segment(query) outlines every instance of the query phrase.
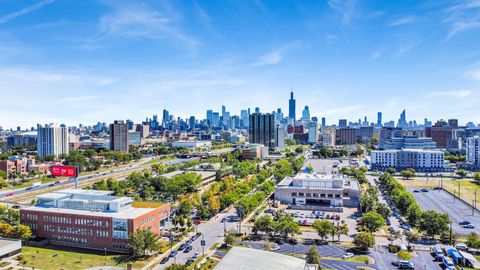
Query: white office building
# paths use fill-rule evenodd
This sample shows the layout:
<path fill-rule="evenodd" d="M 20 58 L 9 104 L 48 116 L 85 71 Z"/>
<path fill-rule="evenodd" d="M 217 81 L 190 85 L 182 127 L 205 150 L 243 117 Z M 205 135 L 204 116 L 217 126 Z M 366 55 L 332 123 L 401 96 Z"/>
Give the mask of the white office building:
<path fill-rule="evenodd" d="M 172 142 L 172 147 L 195 148 L 211 148 L 212 144 L 211 141 L 174 141 L 176 142 Z"/>
<path fill-rule="evenodd" d="M 69 142 L 68 129 L 64 126 L 58 126 L 55 124 L 50 124 L 45 126 L 37 125 L 37 143 L 38 155 L 43 158 L 48 155 L 54 155 L 57 157 L 63 154 L 69 154 Z"/>
<path fill-rule="evenodd" d="M 308 143 L 313 144 L 314 144 L 318 141 L 318 137 L 319 131 L 318 123 L 314 121 L 313 121 L 308 124 Z"/>
<path fill-rule="evenodd" d="M 321 134 L 322 142 L 322 146 L 327 147 L 331 147 L 335 146 L 335 133 L 331 132 L 327 132 L 329 133 L 323 133 Z"/>
<path fill-rule="evenodd" d="M 437 172 L 445 170 L 444 155 L 444 151 L 434 150 L 408 149 L 404 149 L 400 150 L 377 150 L 371 152 L 371 162 L 372 170 L 378 170 L 383 171 L 389 168 L 393 168 L 398 171 L 411 168 L 419 172 Z"/>
<path fill-rule="evenodd" d="M 478 136 L 474 136 L 466 139 L 466 161 L 472 164 L 477 167 L 479 167 L 480 165 L 480 137 Z"/>

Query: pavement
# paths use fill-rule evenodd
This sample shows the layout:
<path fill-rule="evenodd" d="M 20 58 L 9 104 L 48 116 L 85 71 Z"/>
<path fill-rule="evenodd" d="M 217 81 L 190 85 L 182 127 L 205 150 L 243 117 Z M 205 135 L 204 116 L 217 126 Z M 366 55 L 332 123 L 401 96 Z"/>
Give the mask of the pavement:
<path fill-rule="evenodd" d="M 115 169 L 109 171 L 89 174 L 78 177 L 78 182 L 100 178 L 116 174 L 136 171 L 152 167 L 151 163 L 148 165 L 140 165 Z M 41 184 L 41 185 L 29 188 L 30 189 L 25 188 L 0 192 L 0 198 L 11 197 L 18 195 L 25 194 L 50 188 L 52 183 Z M 186 159 L 177 159 L 160 162 L 168 166 L 171 165 L 187 162 L 195 160 L 200 158 L 190 158 Z M 60 185 L 67 184 L 76 182 L 74 178 L 64 180 L 60 180 L 60 183 L 55 185 Z M 140 164 L 146 162 L 143 159 L 142 162 L 136 162 Z"/>
<path fill-rule="evenodd" d="M 460 200 L 456 199 L 446 191 L 429 189 L 429 192 L 420 192 L 416 193 L 412 191 L 416 189 L 408 189 L 408 191 L 412 193 L 420 207 L 425 210 L 435 210 L 435 211 L 448 214 L 453 223 L 452 228 L 455 234 L 465 236 L 470 234 L 471 232 L 476 231 L 480 228 L 480 212 L 477 210 L 472 212 L 472 207 Z M 464 220 L 471 222 L 475 227 L 475 229 L 467 229 L 462 227 L 459 223 Z"/>
<path fill-rule="evenodd" d="M 373 257 L 375 260 L 373 267 L 377 269 L 383 270 L 394 269 L 399 269 L 391 263 L 400 260 L 393 253 L 389 253 L 387 249 L 383 247 L 378 247 L 373 249 L 369 255 Z M 433 270 L 442 269 L 439 262 L 435 262 L 432 255 L 427 251 L 415 251 L 410 261 L 415 264 L 415 269 L 422 270 Z"/>

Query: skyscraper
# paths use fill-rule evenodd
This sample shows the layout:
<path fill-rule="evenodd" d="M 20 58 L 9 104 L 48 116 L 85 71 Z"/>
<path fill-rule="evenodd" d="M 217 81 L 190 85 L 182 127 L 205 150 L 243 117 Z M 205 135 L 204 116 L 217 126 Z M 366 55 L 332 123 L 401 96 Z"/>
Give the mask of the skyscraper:
<path fill-rule="evenodd" d="M 339 119 L 339 127 L 344 128 L 342 127 L 347 127 L 347 119 Z"/>
<path fill-rule="evenodd" d="M 168 110 L 164 109 L 163 111 L 162 126 L 166 127 L 166 126 L 170 121 L 170 116 Z"/>
<path fill-rule="evenodd" d="M 289 118 L 295 121 L 296 117 L 296 100 L 294 99 L 294 95 L 293 90 L 290 95 L 289 106 Z"/>
<path fill-rule="evenodd" d="M 382 125 L 382 112 L 378 112 L 377 115 L 377 126 L 381 127 Z"/>
<path fill-rule="evenodd" d="M 56 158 L 60 155 L 69 153 L 69 144 L 68 129 L 64 126 L 60 126 L 60 127 L 55 124 L 50 124 L 43 127 L 41 125 L 37 125 L 37 145 L 38 155 L 43 158 L 48 155 L 55 155 Z"/>
<path fill-rule="evenodd" d="M 322 117 L 321 122 L 322 128 L 325 128 L 326 126 L 326 118 L 324 117 Z"/>
<path fill-rule="evenodd" d="M 275 124 L 275 118 L 273 114 L 266 114 L 254 113 L 250 115 L 249 126 L 249 143 L 263 144 L 271 149 L 278 148 L 284 148 L 284 134 L 282 126 Z"/>
<path fill-rule="evenodd" d="M 212 127 L 213 125 L 213 111 L 211 110 L 207 110 L 206 115 L 207 123 L 209 127 Z"/>
<path fill-rule="evenodd" d="M 406 110 L 403 110 L 400 116 L 400 118 L 397 124 L 397 127 L 405 128 L 409 126 L 408 125 L 406 118 Z"/>
<path fill-rule="evenodd" d="M 128 127 L 124 122 L 123 120 L 115 120 L 113 124 L 110 124 L 110 149 L 114 151 L 128 153 Z"/>
<path fill-rule="evenodd" d="M 195 123 L 196 121 L 194 116 L 190 116 L 189 121 L 189 127 L 191 130 L 195 129 Z"/>
<path fill-rule="evenodd" d="M 305 121 L 310 121 L 310 116 L 309 107 L 307 106 L 305 106 L 303 111 L 302 112 L 302 120 Z"/>

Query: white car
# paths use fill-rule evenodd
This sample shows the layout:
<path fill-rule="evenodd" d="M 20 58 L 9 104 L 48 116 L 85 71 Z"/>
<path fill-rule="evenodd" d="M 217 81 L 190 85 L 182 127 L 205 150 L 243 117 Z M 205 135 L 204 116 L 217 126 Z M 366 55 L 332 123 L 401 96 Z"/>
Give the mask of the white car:
<path fill-rule="evenodd" d="M 198 259 L 200 255 L 200 253 L 199 252 L 195 252 L 192 258 L 194 259 Z"/>
<path fill-rule="evenodd" d="M 272 246 L 270 250 L 271 251 L 276 251 L 280 250 L 280 246 L 276 245 L 274 246 Z"/>
<path fill-rule="evenodd" d="M 352 253 L 346 253 L 341 257 L 344 259 L 346 259 L 354 257 L 354 254 Z"/>

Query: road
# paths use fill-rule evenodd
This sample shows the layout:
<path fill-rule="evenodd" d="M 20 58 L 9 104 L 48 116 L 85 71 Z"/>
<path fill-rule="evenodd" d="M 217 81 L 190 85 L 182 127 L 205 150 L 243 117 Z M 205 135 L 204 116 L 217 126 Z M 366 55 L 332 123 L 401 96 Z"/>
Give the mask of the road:
<path fill-rule="evenodd" d="M 472 211 L 472 207 L 455 198 L 444 190 L 438 190 L 426 189 L 430 192 L 413 192 L 414 189 L 408 189 L 408 191 L 412 193 L 420 207 L 425 210 L 434 210 L 438 212 L 445 213 L 449 216 L 452 221 L 452 228 L 455 234 L 465 236 L 476 230 L 478 233 L 478 228 L 480 228 L 480 211 Z M 474 225 L 476 229 L 467 229 L 458 224 L 463 221 L 469 221 Z"/>
<path fill-rule="evenodd" d="M 98 173 L 94 173 L 78 177 L 78 182 L 87 180 L 91 180 L 117 174 L 122 173 L 132 172 L 149 168 L 153 165 L 151 164 L 147 165 L 139 165 L 135 166 L 116 169 L 106 172 Z M 0 198 L 11 197 L 28 193 L 47 189 L 52 187 L 52 183 L 48 183 L 37 186 L 29 188 L 30 189 L 25 188 L 7 191 L 0 193 Z M 187 162 L 199 159 L 195 157 L 196 158 L 181 159 L 177 159 L 160 162 L 168 166 L 171 165 Z M 61 185 L 74 183 L 74 178 L 68 178 L 70 179 L 60 181 L 60 184 L 55 185 Z"/>
<path fill-rule="evenodd" d="M 209 221 L 201 224 L 197 226 L 197 231 L 202 233 L 201 237 L 192 243 L 193 250 L 188 253 L 184 253 L 181 251 L 173 258 L 172 258 L 165 264 L 158 265 L 153 269 L 158 270 L 165 269 L 166 267 L 171 265 L 176 262 L 178 264 L 184 264 L 187 262 L 188 258 L 192 257 L 195 252 L 199 252 L 201 256 L 203 250 L 201 244 L 201 239 L 205 240 L 205 245 L 204 249 L 206 254 L 208 252 L 212 252 L 210 249 L 215 243 L 223 241 L 225 227 L 227 231 L 234 230 L 238 230 L 238 222 L 233 223 L 229 222 L 221 223 L 222 218 L 232 215 L 235 215 L 235 209 L 232 209 L 225 213 L 222 213 L 213 218 Z M 242 227 L 242 231 L 246 231 L 246 228 Z M 170 254 L 170 252 L 165 252 L 166 255 Z"/>

